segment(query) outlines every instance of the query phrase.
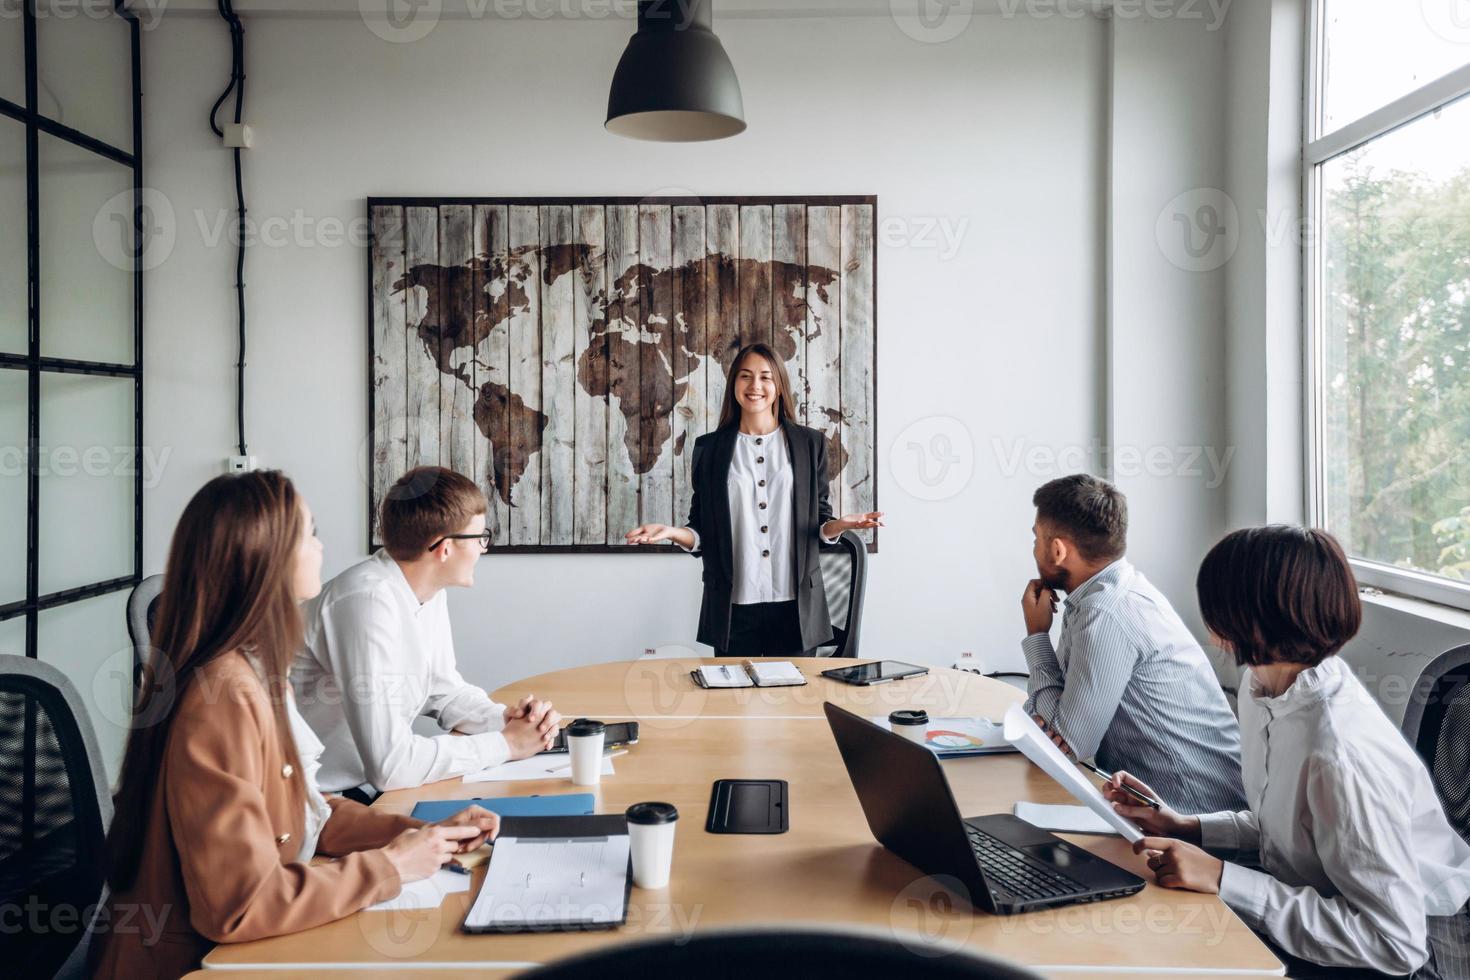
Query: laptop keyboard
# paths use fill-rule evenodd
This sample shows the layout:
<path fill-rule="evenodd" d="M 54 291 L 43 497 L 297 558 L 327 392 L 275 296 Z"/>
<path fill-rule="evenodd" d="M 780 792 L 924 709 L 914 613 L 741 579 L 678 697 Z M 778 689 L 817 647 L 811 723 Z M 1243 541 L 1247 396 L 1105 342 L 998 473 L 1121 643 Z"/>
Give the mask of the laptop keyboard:
<path fill-rule="evenodd" d="M 1040 900 L 1073 896 L 1085 891 L 1085 887 L 1076 881 L 1026 856 L 1022 851 L 972 826 L 965 825 L 972 848 L 988 878 L 1001 885 L 1013 894 L 1023 899 Z"/>

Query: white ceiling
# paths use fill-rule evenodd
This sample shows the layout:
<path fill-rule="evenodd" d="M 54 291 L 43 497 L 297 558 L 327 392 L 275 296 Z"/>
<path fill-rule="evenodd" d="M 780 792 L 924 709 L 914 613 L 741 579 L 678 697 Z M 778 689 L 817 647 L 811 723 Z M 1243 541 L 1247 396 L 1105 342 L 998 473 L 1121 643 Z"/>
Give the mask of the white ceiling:
<path fill-rule="evenodd" d="M 405 10 L 426 3 L 440 3 L 442 18 L 495 17 L 579 20 L 616 16 L 632 19 L 636 0 L 234 0 L 234 11 L 243 16 L 281 16 L 342 17 L 381 16 L 389 3 L 403 3 Z M 1036 11 L 1081 10 L 1100 12 L 1118 3 L 1137 3 L 1141 0 L 714 0 L 716 29 L 720 19 L 826 16 L 915 16 L 918 12 L 940 17 L 947 6 L 968 6 L 978 15 Z M 129 0 L 129 6 L 163 7 L 168 14 L 219 16 L 217 0 Z M 1162 0 L 1147 0 L 1158 5 Z"/>

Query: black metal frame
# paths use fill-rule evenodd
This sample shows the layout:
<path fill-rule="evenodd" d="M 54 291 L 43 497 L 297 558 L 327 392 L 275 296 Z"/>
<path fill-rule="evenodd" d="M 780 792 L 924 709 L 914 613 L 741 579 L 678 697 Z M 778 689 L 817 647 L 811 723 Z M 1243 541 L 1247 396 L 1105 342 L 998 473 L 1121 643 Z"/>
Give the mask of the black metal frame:
<path fill-rule="evenodd" d="M 143 188 L 140 23 L 120 0 L 114 0 L 114 13 L 128 25 L 131 60 L 131 153 L 43 116 L 38 106 L 36 19 L 34 0 L 25 0 L 23 7 L 26 104 L 22 106 L 0 97 L 0 115 L 21 122 L 25 127 L 26 155 L 28 299 L 28 347 L 26 355 L 0 353 L 0 370 L 21 370 L 28 374 L 26 574 L 26 598 L 0 605 L 0 622 L 24 615 L 26 623 L 26 656 L 38 657 L 38 614 L 47 609 L 126 589 L 140 581 L 142 564 L 142 503 L 143 477 L 141 459 L 135 460 L 133 572 L 127 575 L 41 595 L 39 591 L 40 390 L 42 374 L 79 374 L 133 379 L 135 454 L 143 445 L 143 405 L 142 336 L 143 284 L 141 264 L 143 241 L 142 186 Z M 134 253 L 134 357 L 132 365 L 45 356 L 41 355 L 39 137 L 42 132 L 131 169 L 133 178 Z"/>

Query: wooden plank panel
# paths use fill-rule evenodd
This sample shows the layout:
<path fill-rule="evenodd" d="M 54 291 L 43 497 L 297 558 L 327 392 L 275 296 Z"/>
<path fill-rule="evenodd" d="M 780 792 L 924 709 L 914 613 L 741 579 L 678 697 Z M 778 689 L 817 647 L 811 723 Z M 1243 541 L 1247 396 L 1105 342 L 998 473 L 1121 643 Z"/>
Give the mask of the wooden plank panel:
<path fill-rule="evenodd" d="M 769 344 L 771 340 L 771 273 L 770 262 L 772 254 L 772 209 L 770 205 L 742 205 L 739 216 L 739 310 L 741 338 L 744 344 L 760 342 Z"/>
<path fill-rule="evenodd" d="M 673 211 L 672 261 L 674 268 L 674 305 L 679 328 L 675 335 L 675 377 L 685 379 L 676 383 L 673 419 L 674 489 L 673 522 L 681 525 L 687 521 L 692 497 L 692 461 L 695 440 L 706 431 L 706 372 L 712 358 L 701 355 L 706 349 L 705 272 L 705 209 L 698 206 L 676 206 Z"/>
<path fill-rule="evenodd" d="M 667 205 L 642 205 L 639 218 L 643 342 L 640 346 L 640 373 L 641 391 L 639 418 L 640 523 L 673 523 L 673 468 L 672 455 L 673 378 L 672 374 L 674 318 L 671 264 L 671 208 Z"/>
<path fill-rule="evenodd" d="M 805 340 L 806 324 L 805 301 L 805 255 L 806 251 L 805 204 L 778 204 L 773 209 L 772 254 L 772 347 L 785 364 L 799 421 L 805 418 L 806 395 L 802 382 L 805 372 Z"/>
<path fill-rule="evenodd" d="M 739 213 L 737 205 L 710 205 L 706 211 L 707 258 L 706 271 L 707 346 L 712 358 L 706 369 L 706 429 L 711 432 L 718 427 L 728 369 L 741 345 L 737 264 L 739 253 Z"/>
<path fill-rule="evenodd" d="M 840 336 L 842 292 L 839 288 L 841 264 L 841 209 L 837 206 L 813 206 L 807 210 L 807 324 L 805 377 L 799 385 L 807 391 L 806 424 L 823 432 L 828 444 L 830 499 L 835 513 L 842 514 L 845 508 L 840 481 L 836 478 L 846 458 L 841 443 L 841 402 L 840 374 L 842 349 Z"/>
<path fill-rule="evenodd" d="M 637 342 L 641 321 L 641 298 L 638 292 L 639 228 L 637 205 L 610 205 L 606 210 L 607 227 L 608 331 L 608 382 L 609 420 L 607 444 L 608 500 L 607 515 L 607 544 L 623 545 L 625 533 L 639 525 L 639 479 L 633 464 L 639 448 L 640 353 Z"/>
<path fill-rule="evenodd" d="M 508 288 L 511 413 L 510 421 L 512 446 L 518 449 L 507 471 L 512 484 L 512 504 L 510 526 L 511 545 L 540 545 L 541 475 L 546 424 L 546 416 L 542 413 L 541 370 L 539 219 L 538 208 L 533 205 L 512 205 L 509 209 L 509 235 Z"/>
<path fill-rule="evenodd" d="M 601 205 L 578 205 L 574 210 L 574 241 L 586 247 L 579 251 L 578 269 L 573 292 L 573 323 L 578 382 L 575 391 L 574 543 L 586 545 L 607 544 L 608 436 L 608 373 L 607 354 L 605 212 Z"/>
<path fill-rule="evenodd" d="M 372 289 L 373 295 L 373 417 L 370 512 L 370 544 L 378 543 L 378 518 L 381 504 L 389 487 L 406 469 L 405 405 L 406 401 L 406 285 L 399 282 L 404 273 L 404 215 L 401 206 L 373 207 L 371 218 L 373 245 Z"/>
<path fill-rule="evenodd" d="M 439 242 L 442 314 L 439 329 L 438 367 L 440 376 L 439 427 L 441 439 L 440 460 L 442 465 L 466 475 L 473 474 L 473 310 L 473 208 L 469 205 L 452 204 L 440 207 Z"/>
<path fill-rule="evenodd" d="M 436 365 L 438 354 L 437 320 L 439 315 L 438 228 L 438 210 L 434 207 L 411 207 L 406 209 L 407 229 L 405 262 L 410 285 L 406 298 L 406 402 L 405 411 L 406 467 L 440 464 L 439 416 L 440 375 Z"/>
<path fill-rule="evenodd" d="M 575 360 L 573 293 L 577 267 L 570 205 L 552 205 L 541 208 L 542 363 L 543 407 L 549 421 L 544 434 L 541 543 L 545 545 L 568 545 L 573 543 L 574 503 Z"/>
<path fill-rule="evenodd" d="M 873 425 L 874 386 L 872 372 L 874 345 L 873 274 L 873 208 L 869 205 L 843 205 L 842 210 L 842 377 L 843 441 L 850 457 L 842 474 L 844 506 L 851 512 L 872 510 L 875 496 Z M 871 544 L 876 531 L 857 532 Z"/>
<path fill-rule="evenodd" d="M 510 490 L 503 471 L 511 453 L 510 441 L 508 309 L 507 294 L 508 208 L 504 205 L 479 205 L 475 207 L 475 248 L 477 257 L 476 298 L 475 420 L 477 437 L 473 446 L 475 477 L 490 499 L 487 520 L 496 546 L 509 544 Z"/>

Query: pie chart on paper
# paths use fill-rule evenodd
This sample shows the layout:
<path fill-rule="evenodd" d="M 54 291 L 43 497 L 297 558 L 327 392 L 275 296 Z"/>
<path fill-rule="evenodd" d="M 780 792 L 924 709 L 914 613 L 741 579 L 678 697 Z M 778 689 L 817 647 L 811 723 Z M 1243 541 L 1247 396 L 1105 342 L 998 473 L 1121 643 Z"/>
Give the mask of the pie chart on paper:
<path fill-rule="evenodd" d="M 935 729 L 927 732 L 926 738 L 929 744 L 939 749 L 952 750 L 960 750 L 980 748 L 985 745 L 984 740 L 975 735 L 947 729 Z"/>

